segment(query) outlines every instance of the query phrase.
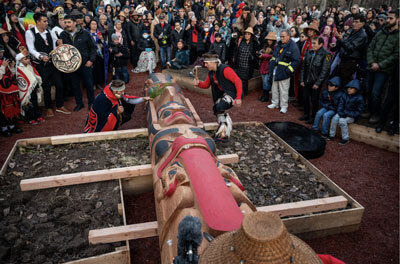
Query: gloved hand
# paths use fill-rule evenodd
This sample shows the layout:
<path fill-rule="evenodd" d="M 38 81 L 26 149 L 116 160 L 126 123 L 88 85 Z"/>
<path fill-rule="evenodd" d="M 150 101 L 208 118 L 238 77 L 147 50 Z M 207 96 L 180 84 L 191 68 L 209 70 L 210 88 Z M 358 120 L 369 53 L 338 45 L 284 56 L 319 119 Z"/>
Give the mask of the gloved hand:
<path fill-rule="evenodd" d="M 147 52 L 151 52 L 153 50 L 150 48 L 145 48 L 146 53 Z"/>

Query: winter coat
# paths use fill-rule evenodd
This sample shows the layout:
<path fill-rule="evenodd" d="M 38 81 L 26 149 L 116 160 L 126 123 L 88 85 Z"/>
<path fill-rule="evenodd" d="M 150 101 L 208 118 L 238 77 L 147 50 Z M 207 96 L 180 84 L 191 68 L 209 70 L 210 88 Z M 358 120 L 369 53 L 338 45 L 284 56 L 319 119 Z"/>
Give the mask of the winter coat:
<path fill-rule="evenodd" d="M 146 48 L 151 48 L 154 52 L 155 50 L 155 44 L 153 40 L 152 40 L 150 36 L 147 38 L 141 37 L 139 40 L 138 45 L 137 47 L 140 52 L 145 51 Z"/>
<path fill-rule="evenodd" d="M 195 45 L 197 51 L 205 51 L 205 45 L 202 40 L 204 39 L 204 31 L 201 26 L 200 27 L 197 23 L 195 26 L 195 28 L 197 31 L 198 41 L 197 43 L 193 43 L 192 35 L 193 31 L 193 27 L 191 26 L 190 25 L 190 29 L 185 32 L 187 37 L 187 44 L 190 50 L 192 45 Z"/>
<path fill-rule="evenodd" d="M 386 28 L 382 28 L 375 36 L 372 40 L 368 47 L 367 58 L 368 63 L 369 67 L 373 62 L 378 63 L 380 70 L 383 71 L 389 75 L 393 73 L 396 64 L 399 60 L 399 29 L 391 32 Z"/>
<path fill-rule="evenodd" d="M 300 63 L 300 52 L 297 45 L 294 41 L 290 40 L 287 44 L 283 44 L 280 40 L 274 50 L 269 66 L 269 74 L 271 78 L 275 81 L 279 81 L 284 80 L 290 78 L 298 67 Z M 273 78 L 273 74 L 276 68 L 275 76 Z"/>
<path fill-rule="evenodd" d="M 254 39 L 250 41 L 250 45 L 249 50 L 250 48 L 250 54 L 249 58 L 248 65 L 252 66 L 252 69 L 255 68 L 259 69 L 258 68 L 258 62 L 257 51 L 259 51 L 259 47 L 258 42 Z M 245 41 L 244 38 L 238 41 L 240 41 L 236 46 L 235 44 L 234 55 L 234 67 L 236 68 L 238 67 L 239 59 L 239 49 L 242 41 Z"/>
<path fill-rule="evenodd" d="M 176 29 L 172 30 L 171 35 L 171 42 L 172 46 L 176 51 L 177 47 L 177 44 L 180 39 L 184 40 L 185 36 L 185 30 L 183 29 L 182 28 L 180 32 L 179 33 Z"/>
<path fill-rule="evenodd" d="M 269 74 L 269 65 L 270 61 L 273 56 L 272 54 L 263 53 L 261 56 L 260 67 L 259 71 L 261 75 Z"/>
<path fill-rule="evenodd" d="M 188 67 L 190 63 L 189 60 L 190 60 L 189 51 L 190 50 L 178 50 L 177 49 L 175 59 L 176 57 L 176 62 L 183 66 Z"/>
<path fill-rule="evenodd" d="M 131 39 L 132 40 L 135 42 L 138 42 L 141 37 L 142 30 L 143 28 L 143 24 L 142 22 L 136 23 L 132 22 L 132 26 L 130 27 L 129 27 Z"/>
<path fill-rule="evenodd" d="M 224 42 L 222 41 L 218 43 L 216 42 L 212 43 L 209 51 L 213 53 L 217 54 L 222 63 L 224 63 L 226 60 L 226 56 L 227 48 Z"/>
<path fill-rule="evenodd" d="M 112 63 L 113 67 L 118 68 L 120 68 L 128 65 L 129 59 L 129 52 L 127 47 L 121 44 L 117 44 L 111 43 L 110 46 L 111 50 L 111 55 L 113 55 L 113 59 Z M 117 57 L 115 55 L 121 52 L 123 56 Z"/>
<path fill-rule="evenodd" d="M 63 44 L 68 44 L 73 46 L 78 49 L 80 53 L 82 58 L 82 62 L 81 65 L 85 65 L 88 60 L 92 62 L 94 62 L 96 58 L 97 54 L 97 47 L 93 40 L 92 35 L 91 37 L 90 33 L 83 29 L 79 26 L 77 26 L 76 32 L 72 38 L 72 36 L 69 32 L 65 31 L 63 31 L 60 35 L 61 40 L 62 38 Z"/>
<path fill-rule="evenodd" d="M 361 29 L 356 32 L 355 32 L 351 28 L 350 33 L 347 37 L 343 37 L 342 40 L 338 39 L 337 38 L 336 47 L 331 51 L 335 51 L 339 50 L 340 52 L 340 56 L 342 60 L 359 60 L 362 58 L 368 42 L 368 38 L 364 30 L 365 29 Z"/>
<path fill-rule="evenodd" d="M 220 27 L 219 33 L 221 34 L 222 38 L 225 42 L 226 46 L 229 47 L 231 39 L 231 30 L 228 26 L 226 27 Z"/>
<path fill-rule="evenodd" d="M 331 56 L 329 52 L 325 48 L 321 47 L 316 53 L 314 50 L 308 50 L 302 64 L 300 78 L 300 82 L 304 82 L 307 85 L 317 85 L 320 87 L 326 79 L 328 77 L 331 63 Z"/>
<path fill-rule="evenodd" d="M 328 91 L 328 89 L 324 89 L 321 94 L 320 101 L 320 107 L 328 110 L 332 110 L 336 112 L 337 112 L 339 103 L 344 93 L 343 91 L 339 89 L 335 91 L 331 92 Z"/>
<path fill-rule="evenodd" d="M 172 31 L 171 27 L 172 26 L 167 23 L 164 23 L 164 27 L 162 29 L 161 24 L 162 23 L 160 23 L 156 25 L 154 29 L 154 36 L 157 40 L 160 47 L 171 46 L 171 31 Z M 159 39 L 159 37 L 162 33 L 163 34 L 163 38 L 161 39 Z"/>
<path fill-rule="evenodd" d="M 359 92 L 355 94 L 351 95 L 350 95 L 346 92 L 345 91 L 339 102 L 338 111 L 337 111 L 340 117 L 344 118 L 345 117 L 351 117 L 355 119 L 356 119 L 362 114 L 364 106 L 364 101 L 363 96 L 359 93 L 361 89 L 360 81 L 356 80 L 351 80 L 346 86 L 346 88 L 353 87 L 351 88 L 356 88 Z"/>

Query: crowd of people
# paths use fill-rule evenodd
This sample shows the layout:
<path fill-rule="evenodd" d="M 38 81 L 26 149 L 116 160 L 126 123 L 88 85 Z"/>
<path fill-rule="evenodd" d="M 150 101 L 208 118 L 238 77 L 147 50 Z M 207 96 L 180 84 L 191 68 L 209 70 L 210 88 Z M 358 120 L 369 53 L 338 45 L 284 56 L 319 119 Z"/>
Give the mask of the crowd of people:
<path fill-rule="evenodd" d="M 5 0 L 0 2 L 0 110 L 1 135 L 6 136 L 23 132 L 17 125 L 21 120 L 36 125 L 45 121 L 38 104 L 43 100 L 47 119 L 54 115 L 50 86 L 55 85 L 55 111 L 64 114 L 72 114 L 64 105 L 65 97 L 74 96 L 76 105 L 73 111 L 79 111 L 85 107 L 82 98 L 81 82 L 86 89 L 89 111 L 94 101 L 94 88 L 102 89 L 112 79 L 130 83 L 129 68 L 133 73 L 146 72 L 152 73 L 159 62 L 162 69 L 169 68 L 180 70 L 195 66 L 204 66 L 204 54 L 214 54 L 218 60 L 208 60 L 219 65 L 229 65 L 242 82 L 239 101 L 248 94 L 248 82 L 258 70 L 262 77 L 262 92 L 259 101 L 268 102 L 267 109 L 279 108 L 282 114 L 287 113 L 290 102 L 305 113 L 300 118 L 317 130 L 322 119 L 321 132 L 328 140 L 335 136 L 337 123 L 342 129 L 341 145 L 350 141 L 346 125 L 355 121 L 362 116 L 375 126 L 379 134 L 387 125 L 389 134 L 395 133 L 399 126 L 398 112 L 399 98 L 398 72 L 399 60 L 399 10 L 383 5 L 378 8 L 365 9 L 355 4 L 348 9 L 341 7 L 331 7 L 321 11 L 315 5 L 289 9 L 283 4 L 265 6 L 261 0 L 254 6 L 240 0 L 229 2 L 222 0 L 163 0 L 159 1 L 139 0 L 63 0 L 9 1 Z M 49 55 L 56 47 L 63 44 L 70 44 L 79 50 L 82 60 L 80 68 L 72 73 L 63 73 L 54 66 Z"/>

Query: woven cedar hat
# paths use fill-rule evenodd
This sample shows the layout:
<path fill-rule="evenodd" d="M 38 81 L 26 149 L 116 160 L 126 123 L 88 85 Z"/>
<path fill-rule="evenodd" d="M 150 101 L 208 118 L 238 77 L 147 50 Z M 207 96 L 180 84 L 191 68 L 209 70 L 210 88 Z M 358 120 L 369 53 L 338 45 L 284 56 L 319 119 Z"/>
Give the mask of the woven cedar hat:
<path fill-rule="evenodd" d="M 0 36 L 1 34 L 5 34 L 9 33 L 9 32 L 0 27 Z"/>
<path fill-rule="evenodd" d="M 15 1 L 14 0 L 12 4 L 14 5 L 17 4 L 22 5 L 22 4 L 21 0 L 16 0 Z"/>
<path fill-rule="evenodd" d="M 276 41 L 277 39 L 275 32 L 270 31 L 265 38 L 265 39 L 269 40 L 273 40 Z"/>
<path fill-rule="evenodd" d="M 126 18 L 126 16 L 124 12 L 122 11 L 117 15 L 120 16 L 124 16 L 122 17 Z"/>
<path fill-rule="evenodd" d="M 305 27 L 303 31 L 307 31 L 309 29 L 315 30 L 319 36 L 320 33 L 319 28 L 319 21 L 315 20 L 307 27 Z"/>
<path fill-rule="evenodd" d="M 75 5 L 72 1 L 73 0 L 66 0 L 64 3 L 64 5 L 68 4 Z"/>
<path fill-rule="evenodd" d="M 247 32 L 252 34 L 253 36 L 254 34 L 254 32 L 252 27 L 248 27 L 244 32 L 246 33 Z"/>
<path fill-rule="evenodd" d="M 243 264 L 241 263 L 250 264 L 322 264 L 322 262 L 314 251 L 304 242 L 295 236 L 288 233 L 283 223 L 277 214 L 265 212 L 255 212 L 250 214 L 246 215 L 239 230 L 226 233 L 219 236 L 213 241 L 208 246 L 200 257 L 199 264 L 219 264 L 227 263 Z"/>

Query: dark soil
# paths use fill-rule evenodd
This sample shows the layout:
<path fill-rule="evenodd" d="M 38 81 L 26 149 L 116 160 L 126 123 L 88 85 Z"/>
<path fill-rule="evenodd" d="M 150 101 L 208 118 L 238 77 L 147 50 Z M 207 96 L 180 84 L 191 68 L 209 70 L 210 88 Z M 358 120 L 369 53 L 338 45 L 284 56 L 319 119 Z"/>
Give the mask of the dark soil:
<path fill-rule="evenodd" d="M 111 181 L 71 186 L 38 191 L 20 192 L 19 183 L 22 179 L 84 171 L 97 170 L 108 168 L 123 167 L 149 163 L 148 138 L 140 137 L 134 140 L 102 141 L 98 142 L 52 146 L 51 145 L 19 147 L 9 164 L 6 174 L 0 178 L 0 207 L 2 216 L 0 223 L 2 236 L 0 238 L 0 263 L 58 263 L 97 255 L 113 251 L 120 243 L 90 246 L 88 242 L 88 230 L 122 225 L 121 217 L 118 215 L 117 206 L 120 202 L 119 181 Z"/>
<path fill-rule="evenodd" d="M 264 127 L 260 126 L 242 126 L 234 128 L 229 143 L 217 144 L 217 155 L 236 153 L 239 155 L 239 163 L 228 165 L 235 171 L 245 188 L 247 196 L 257 206 L 263 206 L 275 204 L 295 202 L 300 201 L 335 196 L 334 192 L 328 189 L 328 187 L 317 179 L 301 162 L 295 161 L 291 154 L 272 137 Z"/>
<path fill-rule="evenodd" d="M 360 229 L 354 233 L 341 234 L 305 241 L 317 252 L 323 254 L 330 254 L 350 264 L 399 264 L 399 154 L 383 150 L 351 140 L 350 144 L 343 146 L 338 145 L 339 139 L 327 142 L 324 156 L 311 161 L 314 165 L 366 208 Z M 22 138 L 38 137 L 81 133 L 88 113 L 86 109 L 67 116 L 60 113 L 55 113 L 55 117 L 46 118 L 46 122 L 37 126 L 21 125 L 25 133 L 14 135 L 10 138 L 0 137 L 0 160 L 3 164 L 16 140 Z M 289 121 L 301 123 L 297 120 L 303 113 L 290 105 L 287 114 L 280 114 L 278 110 L 266 109 L 267 103 L 262 103 L 258 101 L 261 91 L 250 91 L 248 96 L 244 98 L 242 108 L 234 108 L 230 112 L 233 121 L 258 121 L 263 123 L 275 121 Z M 135 249 L 131 254 L 136 254 L 135 263 L 157 263 L 160 258 L 158 251 L 158 238 L 152 238 L 133 241 Z M 184 89 L 185 96 L 190 99 L 193 105 L 203 122 L 217 122 L 212 110 L 212 98 Z M 137 105 L 131 121 L 123 125 L 122 129 L 147 127 L 145 108 L 141 105 Z M 127 93 L 137 95 L 143 95 L 143 84 L 148 74 L 142 73 L 140 74 L 131 74 L 131 81 L 127 88 Z M 144 205 L 140 210 L 140 215 L 149 215 L 154 214 L 154 205 L 142 198 L 140 203 Z M 75 106 L 74 99 L 70 98 L 66 105 L 70 110 Z M 155 217 L 148 221 L 156 221 Z"/>

